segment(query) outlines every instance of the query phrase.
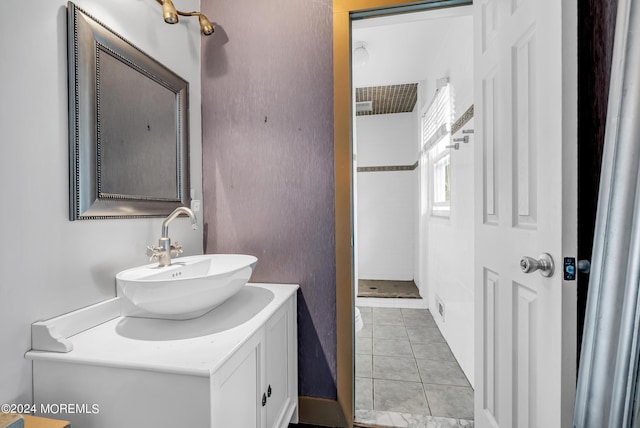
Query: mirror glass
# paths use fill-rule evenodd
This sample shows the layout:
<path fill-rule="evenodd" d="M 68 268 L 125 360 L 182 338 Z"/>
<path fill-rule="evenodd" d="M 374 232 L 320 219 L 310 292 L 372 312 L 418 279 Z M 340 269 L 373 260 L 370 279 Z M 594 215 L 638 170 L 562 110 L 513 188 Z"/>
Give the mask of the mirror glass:
<path fill-rule="evenodd" d="M 189 204 L 188 165 L 188 83 L 70 2 L 68 6 L 69 23 L 70 199 L 70 220 L 166 216 L 176 207 Z"/>

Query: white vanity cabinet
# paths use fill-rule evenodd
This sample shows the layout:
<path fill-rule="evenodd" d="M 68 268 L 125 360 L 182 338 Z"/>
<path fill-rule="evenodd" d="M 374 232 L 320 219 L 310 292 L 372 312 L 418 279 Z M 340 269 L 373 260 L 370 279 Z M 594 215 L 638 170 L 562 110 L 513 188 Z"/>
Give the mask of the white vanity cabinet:
<path fill-rule="evenodd" d="M 274 428 L 287 427 L 297 409 L 297 368 L 295 320 L 295 312 L 290 304 L 282 308 L 267 321 L 265 327 L 215 373 L 212 378 L 212 418 L 216 427 L 255 427 Z"/>
<path fill-rule="evenodd" d="M 297 374 L 297 349 L 294 355 L 294 347 L 290 342 L 290 335 L 298 333 L 292 331 L 293 320 L 290 314 L 281 313 L 274 316 L 267 322 L 265 329 L 266 337 L 264 383 L 266 389 L 261 400 L 266 398 L 266 428 L 281 427 L 288 419 L 288 415 L 292 406 L 298 408 L 294 403 L 298 399 L 292 395 L 293 390 L 297 392 L 297 376 L 291 376 L 291 367 L 293 363 Z M 292 384 L 295 380 L 296 385 Z"/>
<path fill-rule="evenodd" d="M 68 352 L 32 350 L 25 355 L 34 365 L 34 400 L 37 407 L 72 404 L 83 411 L 71 414 L 59 413 L 54 415 L 70 420 L 74 427 L 97 428 L 132 427 L 261 428 L 286 428 L 290 422 L 298 422 L 296 285 L 274 284 L 249 284 L 239 293 L 211 312 L 195 320 L 177 321 L 116 317 L 65 339 L 72 349 Z M 63 328 L 50 328 L 54 332 Z"/>

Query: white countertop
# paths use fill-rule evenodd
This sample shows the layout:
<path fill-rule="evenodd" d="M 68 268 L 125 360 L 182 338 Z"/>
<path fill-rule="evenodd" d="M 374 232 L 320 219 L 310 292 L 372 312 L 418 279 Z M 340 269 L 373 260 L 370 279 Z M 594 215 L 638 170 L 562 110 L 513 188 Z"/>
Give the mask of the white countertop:
<path fill-rule="evenodd" d="M 299 287 L 291 284 L 247 284 L 240 292 L 210 312 L 196 319 L 181 321 L 126 317 L 118 317 L 67 338 L 73 343 L 73 349 L 69 352 L 30 351 L 25 354 L 26 359 L 68 363 L 94 365 L 200 376 L 209 376 L 223 364 L 233 352 L 241 346 L 280 308 Z"/>

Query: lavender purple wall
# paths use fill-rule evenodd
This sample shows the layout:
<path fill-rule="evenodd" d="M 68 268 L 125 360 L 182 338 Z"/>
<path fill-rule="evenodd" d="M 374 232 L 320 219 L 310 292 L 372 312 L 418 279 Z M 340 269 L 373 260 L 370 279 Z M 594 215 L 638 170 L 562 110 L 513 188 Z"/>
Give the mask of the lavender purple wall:
<path fill-rule="evenodd" d="M 303 1 L 295 0 L 202 0 L 202 10 L 217 26 L 215 34 L 202 40 L 203 193 L 206 253 L 248 253 L 260 258 L 251 281 L 298 283 L 302 287 L 298 297 L 299 395 L 336 399 L 336 349 L 333 141 L 332 1 L 328 0 Z"/>

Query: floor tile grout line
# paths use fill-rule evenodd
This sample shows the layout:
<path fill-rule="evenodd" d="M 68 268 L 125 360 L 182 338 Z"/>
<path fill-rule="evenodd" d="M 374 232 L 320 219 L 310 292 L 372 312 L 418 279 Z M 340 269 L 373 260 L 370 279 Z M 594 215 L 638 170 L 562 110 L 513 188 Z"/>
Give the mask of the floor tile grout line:
<path fill-rule="evenodd" d="M 453 387 L 468 388 L 473 389 L 468 385 L 449 384 L 445 383 L 429 382 L 423 382 L 422 381 L 423 385 L 433 385 L 444 386 Z"/>
<path fill-rule="evenodd" d="M 405 324 L 405 328 L 407 331 L 407 335 L 409 338 L 410 346 L 412 351 L 412 355 L 417 368 L 418 368 L 418 373 L 420 377 L 421 381 L 422 391 L 429 410 L 429 414 L 433 416 L 433 413 L 429 399 L 426 389 L 424 385 L 424 380 L 423 375 L 417 363 L 417 359 L 415 353 L 413 343 L 410 339 L 409 334 L 407 323 L 407 319 L 404 312 L 400 311 L 402 312 L 403 320 Z"/>
<path fill-rule="evenodd" d="M 378 377 L 374 377 L 371 379 L 377 380 L 381 380 L 399 382 L 404 382 L 417 384 L 418 383 L 422 384 L 422 382 L 420 381 L 414 381 L 402 379 L 397 379 Z"/>
<path fill-rule="evenodd" d="M 429 414 L 432 415 L 433 415 L 433 413 L 431 409 L 431 405 L 429 401 L 429 398 L 427 394 L 426 389 L 424 386 L 424 383 L 422 383 L 422 388 L 425 399 L 427 403 L 427 405 L 429 409 Z"/>

